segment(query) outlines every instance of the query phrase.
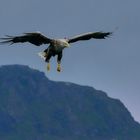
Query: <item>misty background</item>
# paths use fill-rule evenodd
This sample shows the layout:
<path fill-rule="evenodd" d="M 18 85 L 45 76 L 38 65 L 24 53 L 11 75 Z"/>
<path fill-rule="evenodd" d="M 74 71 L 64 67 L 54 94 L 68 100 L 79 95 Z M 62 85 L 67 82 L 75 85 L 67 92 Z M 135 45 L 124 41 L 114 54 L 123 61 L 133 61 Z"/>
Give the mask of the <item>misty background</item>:
<path fill-rule="evenodd" d="M 62 62 L 62 72 L 58 73 L 56 70 L 56 57 L 51 60 L 51 72 L 46 72 L 46 65 L 44 61 L 40 59 L 37 53 L 44 50 L 47 46 L 37 47 L 27 43 L 25 44 L 18 44 L 10 46 L 6 45 L 0 46 L 0 65 L 15 64 L 20 64 L 27 65 L 31 67 L 45 72 L 47 77 L 52 80 L 59 81 L 65 81 L 72 82 L 83 85 L 88 85 L 106 92 L 111 97 L 120 99 L 126 106 L 132 114 L 136 120 L 140 122 L 140 112 L 139 108 L 140 104 L 139 100 L 140 96 L 139 92 L 140 90 L 140 62 L 139 64 L 140 57 L 139 53 L 140 51 L 139 34 L 140 16 L 139 11 L 140 0 L 108 0 L 104 1 L 98 0 L 72 0 L 68 1 L 64 0 L 35 0 L 0 0 L 0 37 L 7 35 L 19 35 L 25 32 L 30 32 L 39 31 L 51 38 L 58 38 L 71 37 L 81 33 L 93 31 L 113 31 L 113 36 L 105 40 L 91 40 L 72 44 L 70 48 L 64 50 Z"/>

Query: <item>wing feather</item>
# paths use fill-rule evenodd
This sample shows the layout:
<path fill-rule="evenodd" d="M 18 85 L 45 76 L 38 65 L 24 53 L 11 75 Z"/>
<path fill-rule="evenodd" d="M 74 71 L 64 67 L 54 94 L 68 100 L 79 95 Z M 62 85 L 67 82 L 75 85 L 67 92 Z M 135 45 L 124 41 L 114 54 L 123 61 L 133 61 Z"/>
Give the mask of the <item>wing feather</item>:
<path fill-rule="evenodd" d="M 0 42 L 1 44 L 6 43 L 11 43 L 9 44 L 18 43 L 23 43 L 28 42 L 37 46 L 39 46 L 43 44 L 49 44 L 51 41 L 51 39 L 45 36 L 40 33 L 36 32 L 32 32 L 34 33 L 24 33 L 23 35 L 19 36 L 8 36 L 7 34 L 5 38 L 0 38 L 1 39 L 4 41 Z"/>
<path fill-rule="evenodd" d="M 92 38 L 97 39 L 104 39 L 112 34 L 112 32 L 88 32 L 90 33 L 86 33 L 78 35 L 72 38 L 68 39 L 68 43 L 73 43 L 79 41 L 88 40 Z"/>

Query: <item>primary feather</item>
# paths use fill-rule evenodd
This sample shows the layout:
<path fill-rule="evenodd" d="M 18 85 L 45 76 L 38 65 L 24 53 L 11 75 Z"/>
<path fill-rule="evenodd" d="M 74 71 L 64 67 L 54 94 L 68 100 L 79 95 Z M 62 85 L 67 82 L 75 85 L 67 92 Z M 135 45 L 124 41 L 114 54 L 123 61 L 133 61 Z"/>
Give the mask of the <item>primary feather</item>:
<path fill-rule="evenodd" d="M 1 39 L 5 40 L 0 43 L 12 43 L 10 44 L 17 43 L 21 43 L 28 42 L 37 46 L 39 46 L 43 44 L 49 44 L 51 41 L 51 39 L 45 36 L 40 33 L 35 32 L 33 33 L 24 33 L 24 35 L 18 36 L 6 36 L 5 38 L 1 38 Z"/>
<path fill-rule="evenodd" d="M 100 39 L 104 39 L 113 33 L 111 32 L 88 32 L 90 33 L 86 33 L 75 36 L 72 38 L 68 39 L 68 43 L 73 43 L 78 41 L 87 40 L 92 39 L 90 38 Z"/>

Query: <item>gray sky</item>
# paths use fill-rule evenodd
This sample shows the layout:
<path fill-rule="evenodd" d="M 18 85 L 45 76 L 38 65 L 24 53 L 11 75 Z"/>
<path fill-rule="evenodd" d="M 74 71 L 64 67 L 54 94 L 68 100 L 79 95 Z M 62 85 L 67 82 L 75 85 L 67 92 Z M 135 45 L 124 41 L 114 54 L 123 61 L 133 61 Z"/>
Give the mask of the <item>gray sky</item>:
<path fill-rule="evenodd" d="M 140 108 L 139 110 L 140 102 L 139 103 L 140 95 L 140 62 L 139 64 L 140 57 L 139 53 L 140 51 L 139 34 L 140 16 L 140 12 L 139 8 L 140 2 L 139 0 L 83 0 L 29 0 L 1 0 L 0 3 L 0 38 L 7 34 L 10 35 L 19 35 L 24 32 L 40 31 L 49 37 L 54 38 L 59 38 L 70 37 L 77 34 L 92 31 L 115 31 L 112 37 L 105 40 L 91 40 L 83 42 L 79 42 L 72 44 L 71 48 L 64 50 L 64 54 L 62 62 L 63 72 L 59 73 L 56 72 L 56 60 L 54 57 L 51 61 L 51 72 L 46 72 L 46 66 L 44 61 L 38 57 L 37 53 L 45 49 L 45 45 L 41 47 L 35 47 L 30 44 L 19 44 L 11 46 L 5 45 L 0 47 L 0 65 L 13 64 L 21 64 L 28 65 L 33 68 L 38 69 L 45 72 L 48 78 L 59 81 L 68 81 L 84 85 L 89 85 L 97 89 L 105 91 L 111 97 L 120 99 L 126 106 L 132 114 L 136 120 L 140 122 Z"/>

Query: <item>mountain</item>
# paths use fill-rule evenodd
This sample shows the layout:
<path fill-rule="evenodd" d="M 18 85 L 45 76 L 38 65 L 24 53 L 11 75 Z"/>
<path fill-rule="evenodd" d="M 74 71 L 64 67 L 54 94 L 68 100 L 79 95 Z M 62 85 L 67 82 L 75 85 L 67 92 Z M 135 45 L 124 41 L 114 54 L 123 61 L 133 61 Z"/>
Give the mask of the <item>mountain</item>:
<path fill-rule="evenodd" d="M 120 100 L 108 97 L 106 93 L 102 91 L 89 87 L 66 82 L 58 82 L 52 81 L 47 78 L 44 73 L 30 68 L 28 66 L 16 65 L 9 65 L 5 66 L 1 66 L 0 69 L 0 140 L 140 140 L 140 124 L 136 122 L 133 118 L 130 113 Z"/>

